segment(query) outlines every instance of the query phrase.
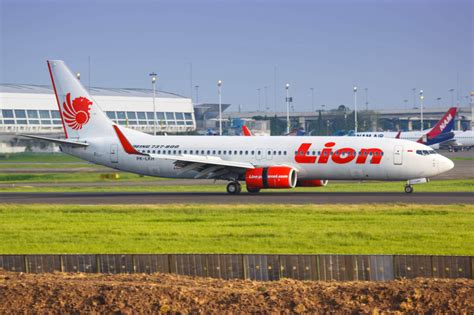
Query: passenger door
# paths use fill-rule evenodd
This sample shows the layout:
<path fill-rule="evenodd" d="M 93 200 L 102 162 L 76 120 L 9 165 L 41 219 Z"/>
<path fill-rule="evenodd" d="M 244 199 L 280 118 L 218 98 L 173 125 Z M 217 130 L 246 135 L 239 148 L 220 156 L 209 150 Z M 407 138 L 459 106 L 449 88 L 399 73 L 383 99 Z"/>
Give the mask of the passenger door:
<path fill-rule="evenodd" d="M 399 145 L 398 145 L 394 147 L 394 153 L 393 159 L 394 165 L 402 165 L 403 163 L 403 146 Z"/>
<path fill-rule="evenodd" d="M 118 163 L 118 145 L 116 144 L 111 144 L 110 149 L 110 159 L 112 163 Z"/>

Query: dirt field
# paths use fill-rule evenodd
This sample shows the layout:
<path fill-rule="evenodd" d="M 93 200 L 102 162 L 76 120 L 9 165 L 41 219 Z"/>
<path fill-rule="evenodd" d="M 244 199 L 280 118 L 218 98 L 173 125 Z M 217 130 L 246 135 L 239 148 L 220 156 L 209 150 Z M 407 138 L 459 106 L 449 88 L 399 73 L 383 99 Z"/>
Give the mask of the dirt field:
<path fill-rule="evenodd" d="M 224 311 L 232 313 L 273 313 L 346 312 L 351 311 L 377 314 L 379 312 L 427 312 L 434 311 L 439 312 L 474 313 L 474 280 L 445 280 L 422 279 L 385 282 L 304 282 L 292 280 L 283 280 L 276 282 L 257 282 L 237 280 L 230 281 L 204 278 L 195 278 L 165 274 L 146 275 L 142 274 L 128 275 L 66 274 L 28 274 L 0 272 L 0 314 L 19 313 L 101 312 L 139 313 L 162 312 L 201 312 L 220 313 Z"/>

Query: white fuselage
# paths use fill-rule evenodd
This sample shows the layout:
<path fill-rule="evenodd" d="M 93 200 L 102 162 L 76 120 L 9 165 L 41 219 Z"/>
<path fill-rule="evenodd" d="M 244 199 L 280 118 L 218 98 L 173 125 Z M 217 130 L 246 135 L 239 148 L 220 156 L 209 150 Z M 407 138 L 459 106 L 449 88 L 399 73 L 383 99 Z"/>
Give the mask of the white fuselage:
<path fill-rule="evenodd" d="M 461 146 L 465 146 L 469 147 L 474 146 L 474 131 L 472 130 L 468 130 L 466 131 L 454 131 L 454 137 L 453 139 L 457 145 Z"/>
<path fill-rule="evenodd" d="M 250 162 L 256 167 L 289 166 L 297 171 L 298 179 L 342 179 L 404 180 L 431 177 L 451 169 L 454 165 L 450 160 L 436 153 L 426 146 L 415 142 L 396 139 L 361 138 L 347 137 L 307 137 L 263 136 L 259 137 L 217 136 L 153 136 L 123 128 L 124 134 L 137 151 L 148 154 L 182 156 L 218 157 L 226 161 Z M 95 137 L 87 141 L 89 146 L 85 148 L 62 148 L 65 152 L 94 163 L 125 171 L 146 175 L 173 178 L 196 178 L 198 170 L 184 170 L 172 160 L 129 154 L 124 151 L 117 137 Z M 364 157 L 362 151 L 371 148 L 379 149 L 381 153 L 369 153 Z M 295 155 L 296 151 L 301 150 L 301 144 L 310 144 L 308 149 Z M 336 151 L 342 148 L 347 148 L 346 152 L 336 157 Z M 335 143 L 332 148 L 325 147 L 330 141 Z M 242 179 L 242 170 L 236 170 Z M 354 155 L 349 157 L 351 149 Z"/>
<path fill-rule="evenodd" d="M 423 131 L 418 131 L 396 132 L 359 132 L 354 135 L 354 136 L 358 137 L 375 138 L 396 138 L 398 134 L 400 134 L 399 139 L 407 140 L 412 141 L 418 141 L 423 135 L 427 134 L 430 130 L 427 130 Z"/>

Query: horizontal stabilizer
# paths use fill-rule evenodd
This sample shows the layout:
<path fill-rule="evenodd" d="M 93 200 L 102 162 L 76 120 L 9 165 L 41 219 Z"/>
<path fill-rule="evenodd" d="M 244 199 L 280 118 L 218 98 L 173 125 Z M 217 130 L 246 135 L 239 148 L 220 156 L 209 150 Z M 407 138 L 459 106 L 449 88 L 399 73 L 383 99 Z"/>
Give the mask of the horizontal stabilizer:
<path fill-rule="evenodd" d="M 58 139 L 46 137 L 39 136 L 33 135 L 20 135 L 22 136 L 30 138 L 42 140 L 51 142 L 62 145 L 76 146 L 83 147 L 87 147 L 88 145 L 87 143 L 83 142 L 79 142 L 71 140 L 62 139 Z"/>

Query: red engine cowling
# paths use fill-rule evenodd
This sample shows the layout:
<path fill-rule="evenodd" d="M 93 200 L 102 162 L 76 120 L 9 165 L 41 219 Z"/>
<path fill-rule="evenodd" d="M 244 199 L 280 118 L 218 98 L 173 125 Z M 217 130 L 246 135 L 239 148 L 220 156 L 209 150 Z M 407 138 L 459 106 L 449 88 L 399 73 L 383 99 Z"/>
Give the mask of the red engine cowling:
<path fill-rule="evenodd" d="M 297 182 L 297 186 L 300 187 L 322 187 L 327 185 L 328 184 L 328 180 L 300 180 Z"/>
<path fill-rule="evenodd" d="M 252 188 L 256 188 L 260 189 L 265 188 L 295 188 L 297 181 L 297 176 L 296 172 L 293 168 L 289 167 L 279 167 L 275 166 L 277 167 L 259 168 L 251 169 L 246 171 L 245 179 L 247 187 Z"/>

